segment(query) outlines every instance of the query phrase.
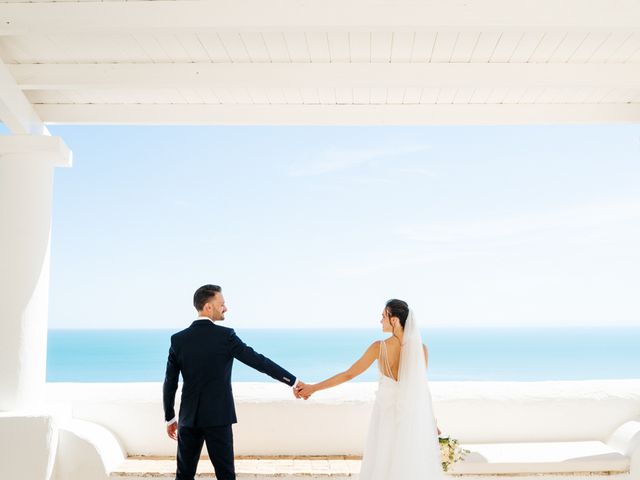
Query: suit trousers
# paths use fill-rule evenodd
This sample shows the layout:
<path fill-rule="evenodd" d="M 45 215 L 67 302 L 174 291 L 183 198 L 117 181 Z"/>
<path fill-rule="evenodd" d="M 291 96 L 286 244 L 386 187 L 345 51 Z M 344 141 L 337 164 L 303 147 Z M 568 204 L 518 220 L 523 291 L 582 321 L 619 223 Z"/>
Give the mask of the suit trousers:
<path fill-rule="evenodd" d="M 217 480 L 236 480 L 234 461 L 232 425 L 223 426 L 201 427 L 194 427 L 178 426 L 178 433 L 177 464 L 176 480 L 194 480 L 203 445 L 206 442 L 208 454 L 214 468 Z"/>

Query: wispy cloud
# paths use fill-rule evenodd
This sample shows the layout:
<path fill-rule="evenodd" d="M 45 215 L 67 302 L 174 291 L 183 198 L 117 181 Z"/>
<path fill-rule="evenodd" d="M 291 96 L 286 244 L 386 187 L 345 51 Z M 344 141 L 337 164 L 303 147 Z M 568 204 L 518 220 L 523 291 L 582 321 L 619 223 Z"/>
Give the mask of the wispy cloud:
<path fill-rule="evenodd" d="M 372 275 L 384 271 L 392 271 L 400 268 L 422 264 L 426 264 L 439 261 L 471 255 L 473 253 L 460 251 L 454 252 L 420 253 L 410 252 L 406 251 L 401 253 L 393 252 L 387 255 L 378 257 L 374 261 L 369 260 L 362 262 L 341 263 L 334 268 L 334 271 L 337 275 L 345 277 L 360 277 Z"/>
<path fill-rule="evenodd" d="M 372 177 L 358 177 L 352 180 L 354 181 L 352 182 L 364 185 L 393 185 L 394 183 L 390 178 Z"/>
<path fill-rule="evenodd" d="M 348 276 L 361 276 L 408 266 L 444 261 L 462 257 L 477 257 L 496 253 L 505 254 L 512 248 L 517 253 L 519 247 L 527 247 L 526 252 L 543 244 L 554 246 L 552 255 L 563 255 L 556 250 L 561 245 L 568 246 L 572 249 L 584 245 L 592 252 L 606 252 L 612 248 L 636 251 L 636 245 L 640 238 L 640 201 L 632 200 L 580 206 L 547 212 L 542 212 L 506 217 L 445 224 L 411 225 L 394 230 L 402 247 L 374 261 L 341 265 L 339 273 Z"/>
<path fill-rule="evenodd" d="M 432 177 L 438 177 L 439 175 L 435 172 L 429 169 L 420 167 L 402 167 L 394 170 L 400 173 L 404 173 L 414 175 L 418 175 Z"/>
<path fill-rule="evenodd" d="M 397 230 L 398 235 L 409 240 L 414 240 L 436 244 L 449 244 L 470 243 L 498 240 L 513 240 L 519 238 L 530 238 L 537 235 L 560 232 L 567 233 L 582 231 L 586 229 L 608 229 L 614 224 L 624 224 L 630 221 L 636 221 L 632 226 L 640 227 L 640 201 L 628 201 L 603 204 L 593 204 L 542 213 L 535 213 L 495 219 L 486 219 L 462 223 L 452 224 L 408 226 Z"/>
<path fill-rule="evenodd" d="M 430 147 L 427 145 L 404 145 L 406 146 L 388 147 L 380 147 L 349 149 L 328 149 L 310 158 L 293 163 L 289 168 L 288 174 L 293 177 L 312 176 L 327 174 L 364 165 L 372 161 L 384 158 L 392 158 L 427 151 Z"/>

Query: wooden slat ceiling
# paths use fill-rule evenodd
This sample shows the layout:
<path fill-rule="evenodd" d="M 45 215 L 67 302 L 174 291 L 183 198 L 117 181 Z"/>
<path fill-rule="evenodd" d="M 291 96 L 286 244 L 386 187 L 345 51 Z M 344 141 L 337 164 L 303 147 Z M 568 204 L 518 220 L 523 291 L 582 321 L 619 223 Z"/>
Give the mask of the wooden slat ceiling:
<path fill-rule="evenodd" d="M 368 12 L 364 21 L 350 26 L 354 10 L 367 8 L 367 3 L 344 0 L 346 14 L 331 13 L 335 28 L 305 15 L 304 5 L 311 9 L 311 2 L 288 0 L 272 3 L 284 19 L 279 26 L 277 13 L 264 14 L 264 24 L 257 24 L 256 1 L 220 2 L 181 2 L 0 2 L 0 58 L 45 123 L 314 123 L 325 124 L 358 123 L 467 123 L 640 122 L 640 2 L 613 0 L 570 2 L 576 10 L 567 12 L 556 6 L 557 16 L 519 15 L 517 8 L 554 8 L 556 1 L 481 0 L 473 8 L 485 8 L 477 25 L 462 4 L 452 8 L 447 1 L 414 2 L 407 0 L 377 2 L 378 17 Z M 224 7 L 225 18 L 201 22 L 188 12 L 204 3 L 211 10 Z M 424 15 L 406 26 L 393 16 L 404 8 Z M 164 6 L 184 14 L 172 28 L 160 8 Z M 132 14 L 118 24 L 94 19 L 104 11 L 106 20 L 118 11 Z M 137 8 L 155 8 L 159 9 L 156 23 L 144 17 Z M 60 13 L 60 29 L 38 17 Z M 236 26 L 246 8 L 249 27 Z M 434 25 L 433 17 L 444 17 L 452 15 L 445 25 Z M 612 14 L 612 7 L 623 8 Z"/>

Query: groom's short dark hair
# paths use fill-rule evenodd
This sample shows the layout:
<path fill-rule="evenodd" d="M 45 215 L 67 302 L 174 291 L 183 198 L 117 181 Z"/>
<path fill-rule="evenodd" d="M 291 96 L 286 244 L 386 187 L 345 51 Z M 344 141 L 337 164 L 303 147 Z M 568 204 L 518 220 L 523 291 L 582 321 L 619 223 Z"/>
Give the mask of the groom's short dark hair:
<path fill-rule="evenodd" d="M 216 293 L 221 292 L 221 287 L 216 285 L 208 284 L 202 286 L 198 288 L 194 294 L 193 301 L 194 306 L 197 311 L 202 311 L 205 304 L 211 297 L 215 296 Z"/>

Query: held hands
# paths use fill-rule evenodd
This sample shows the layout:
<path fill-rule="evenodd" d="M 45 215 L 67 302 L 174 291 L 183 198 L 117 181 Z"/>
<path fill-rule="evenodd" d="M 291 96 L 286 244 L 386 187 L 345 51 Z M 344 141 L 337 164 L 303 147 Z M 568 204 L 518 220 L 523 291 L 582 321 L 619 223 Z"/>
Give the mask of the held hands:
<path fill-rule="evenodd" d="M 298 399 L 301 398 L 298 393 L 302 385 L 304 385 L 303 382 L 298 380 L 297 384 L 293 387 L 292 386 L 292 391 L 294 395 L 294 397 Z"/>
<path fill-rule="evenodd" d="M 300 380 L 294 389 L 294 396 L 299 399 L 301 398 L 306 400 L 315 392 L 314 385 L 306 384 Z"/>
<path fill-rule="evenodd" d="M 176 422 L 171 423 L 173 424 L 167 425 L 167 433 L 170 438 L 177 441 L 177 437 L 178 423 Z"/>

